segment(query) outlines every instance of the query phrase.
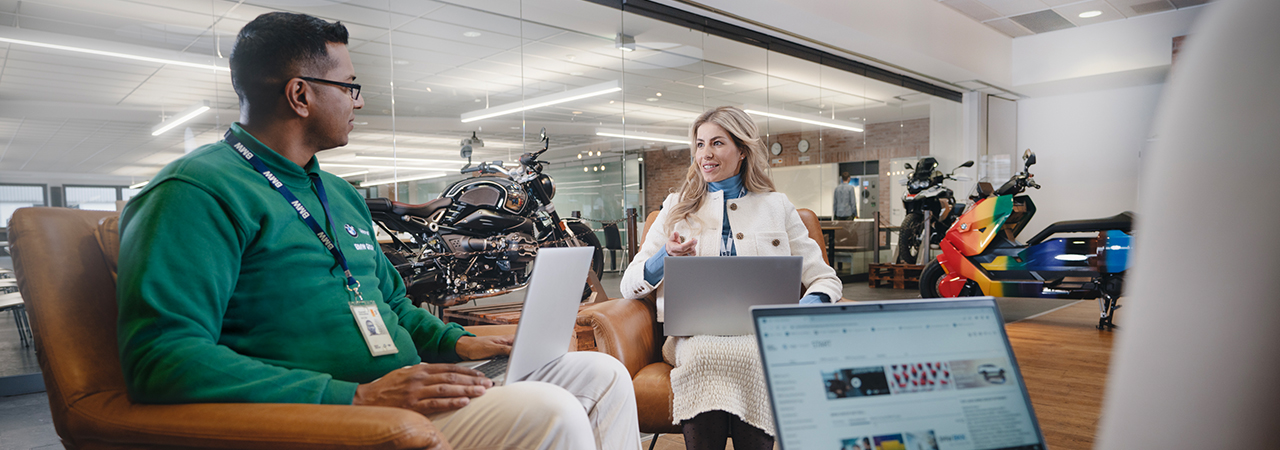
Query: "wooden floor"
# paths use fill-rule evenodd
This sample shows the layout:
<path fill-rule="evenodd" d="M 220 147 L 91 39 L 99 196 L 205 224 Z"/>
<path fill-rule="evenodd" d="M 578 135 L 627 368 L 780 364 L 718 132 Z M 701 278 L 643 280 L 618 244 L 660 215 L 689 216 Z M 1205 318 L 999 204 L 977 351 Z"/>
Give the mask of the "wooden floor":
<path fill-rule="evenodd" d="M 1098 312 L 1096 301 L 1082 301 L 1049 313 L 1006 325 L 1006 330 L 1026 384 L 1038 419 L 1049 448 L 1056 450 L 1091 450 L 1099 419 L 1114 334 L 1119 332 L 1100 331 L 1095 328 Z M 681 435 L 661 435 L 654 449 L 677 450 L 685 448 Z M 1124 323 L 1118 315 L 1116 323 Z"/>

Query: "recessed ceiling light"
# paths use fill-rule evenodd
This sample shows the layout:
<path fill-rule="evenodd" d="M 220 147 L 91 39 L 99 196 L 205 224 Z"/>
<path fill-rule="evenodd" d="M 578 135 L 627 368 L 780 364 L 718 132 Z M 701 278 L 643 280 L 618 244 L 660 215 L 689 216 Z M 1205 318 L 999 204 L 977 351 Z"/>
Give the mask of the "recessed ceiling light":
<path fill-rule="evenodd" d="M 699 84 L 701 85 L 696 86 L 700 89 L 706 88 L 704 87 L 706 86 Z"/>
<path fill-rule="evenodd" d="M 1097 10 L 1093 10 L 1091 11 L 1087 11 L 1079 14 L 1080 19 L 1081 18 L 1091 18 L 1096 17 L 1102 15 L 1102 12 Z"/>
<path fill-rule="evenodd" d="M 661 97 L 662 95 L 663 94 L 659 92 L 655 94 L 657 95 L 655 96 Z"/>
<path fill-rule="evenodd" d="M 464 35 L 462 36 L 471 38 L 478 37 L 482 35 L 482 33 L 475 31 L 468 31 L 461 34 Z"/>
<path fill-rule="evenodd" d="M 510 129 L 514 130 L 518 130 L 522 127 L 516 126 L 512 126 L 514 127 L 510 127 Z"/>
<path fill-rule="evenodd" d="M 477 98 L 473 100 L 475 101 L 473 102 L 480 102 L 481 100 Z"/>
<path fill-rule="evenodd" d="M 615 102 L 614 100 L 610 100 L 609 103 L 610 104 L 614 104 Z"/>
<path fill-rule="evenodd" d="M 652 97 L 645 99 L 650 102 L 655 102 L 659 100 L 659 99 L 655 97 Z"/>
<path fill-rule="evenodd" d="M 409 62 L 411 61 L 399 59 L 401 60 L 395 60 L 393 64 L 398 65 L 402 66 L 412 64 Z"/>
<path fill-rule="evenodd" d="M 582 114 L 582 111 L 572 111 L 572 114 L 579 115 L 577 114 Z"/>
<path fill-rule="evenodd" d="M 722 85 L 727 86 L 733 85 L 735 83 L 731 81 L 725 81 L 727 82 L 723 82 Z"/>

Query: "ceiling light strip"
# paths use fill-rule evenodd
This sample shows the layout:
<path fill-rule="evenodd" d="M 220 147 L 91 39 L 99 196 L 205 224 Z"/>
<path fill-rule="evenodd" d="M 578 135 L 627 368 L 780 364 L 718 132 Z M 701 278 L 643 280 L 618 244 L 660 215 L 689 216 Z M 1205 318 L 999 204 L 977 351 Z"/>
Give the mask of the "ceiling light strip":
<path fill-rule="evenodd" d="M 436 171 L 455 172 L 459 170 L 458 168 L 445 168 L 423 167 L 401 166 L 371 165 L 338 163 L 329 163 L 321 162 L 322 167 L 334 167 L 357 168 L 369 169 L 402 170 L 425 171 Z"/>
<path fill-rule="evenodd" d="M 750 114 L 814 125 L 834 128 L 857 132 L 863 132 L 864 128 L 859 125 L 847 122 L 842 123 L 837 121 L 827 120 L 821 120 L 803 117 L 799 114 L 791 112 L 782 113 L 772 112 L 766 108 L 756 107 L 748 107 L 743 110 Z"/>
<path fill-rule="evenodd" d="M 0 42 L 60 50 L 120 58 L 141 61 L 211 70 L 225 71 L 229 72 L 230 68 L 213 65 L 188 62 L 168 59 L 150 57 L 75 47 L 31 41 L 0 37 Z"/>
<path fill-rule="evenodd" d="M 152 136 L 157 136 L 178 126 L 196 117 L 210 109 L 209 102 L 206 100 L 200 103 L 188 108 L 168 122 L 163 122 L 153 127 Z"/>
<path fill-rule="evenodd" d="M 544 96 L 461 114 L 461 122 L 466 123 L 518 112 L 567 102 L 621 91 L 621 88 L 617 80 L 607 82 Z"/>
<path fill-rule="evenodd" d="M 448 174 L 434 174 L 432 175 L 427 175 L 410 177 L 392 178 L 376 180 L 372 180 L 360 183 L 360 187 L 367 187 L 371 186 L 396 183 L 401 182 L 416 181 L 444 177 Z"/>
<path fill-rule="evenodd" d="M 387 160 L 396 161 L 404 161 L 421 162 L 447 164 L 464 165 L 464 161 L 434 159 L 403 157 L 374 156 L 364 155 L 357 155 L 354 157 L 361 159 Z"/>
<path fill-rule="evenodd" d="M 670 136 L 646 134 L 642 133 L 635 133 L 619 132 L 608 130 L 596 131 L 597 136 L 611 137 L 627 139 L 631 139 L 664 142 L 689 145 L 688 139 L 681 139 Z"/>
<path fill-rule="evenodd" d="M 362 175 L 368 174 L 371 171 L 367 170 L 363 170 L 359 171 L 341 174 L 335 174 L 336 176 L 340 178 L 344 178 L 353 176 Z"/>

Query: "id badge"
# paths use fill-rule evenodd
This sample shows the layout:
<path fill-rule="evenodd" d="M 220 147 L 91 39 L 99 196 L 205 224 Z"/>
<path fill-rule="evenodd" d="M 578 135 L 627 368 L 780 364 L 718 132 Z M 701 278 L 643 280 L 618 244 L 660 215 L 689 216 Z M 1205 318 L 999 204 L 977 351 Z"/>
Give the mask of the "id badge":
<path fill-rule="evenodd" d="M 350 307 L 357 325 L 373 357 L 399 353 L 397 348 L 379 313 L 376 305 L 371 303 L 351 303 Z"/>

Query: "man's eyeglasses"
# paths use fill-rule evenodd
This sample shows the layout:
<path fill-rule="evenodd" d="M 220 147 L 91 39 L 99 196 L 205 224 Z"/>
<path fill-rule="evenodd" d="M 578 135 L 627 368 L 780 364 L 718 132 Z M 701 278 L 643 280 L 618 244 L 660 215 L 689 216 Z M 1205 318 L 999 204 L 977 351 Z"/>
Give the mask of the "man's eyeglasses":
<path fill-rule="evenodd" d="M 347 88 L 350 90 L 350 93 L 353 100 L 358 100 L 362 86 L 359 84 L 348 83 L 303 76 L 304 77 L 297 77 L 307 81 L 324 83 Z"/>

